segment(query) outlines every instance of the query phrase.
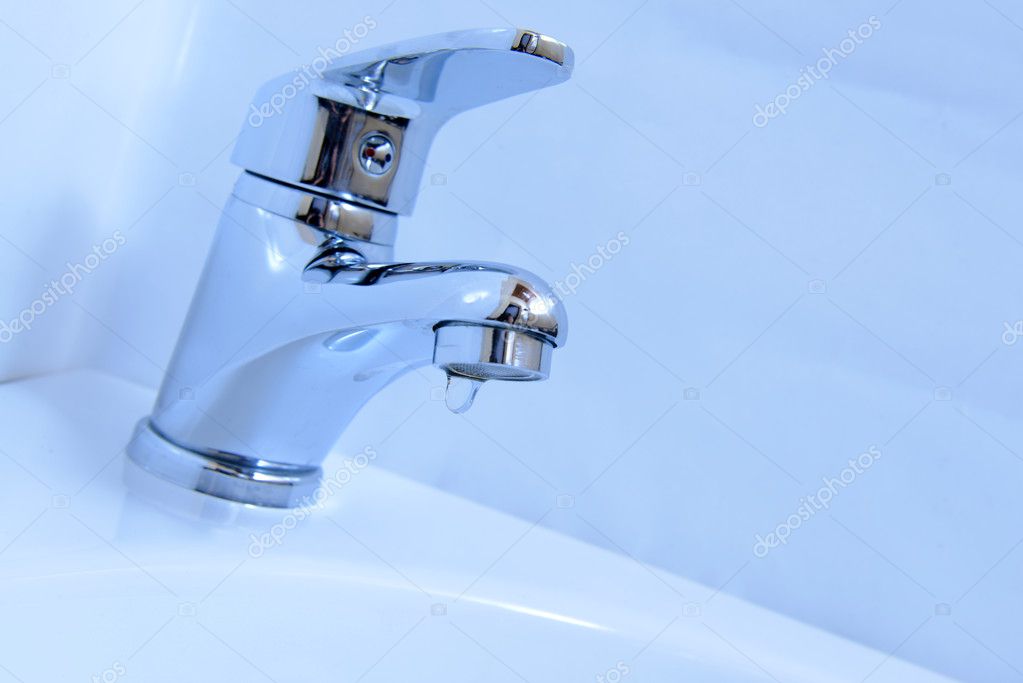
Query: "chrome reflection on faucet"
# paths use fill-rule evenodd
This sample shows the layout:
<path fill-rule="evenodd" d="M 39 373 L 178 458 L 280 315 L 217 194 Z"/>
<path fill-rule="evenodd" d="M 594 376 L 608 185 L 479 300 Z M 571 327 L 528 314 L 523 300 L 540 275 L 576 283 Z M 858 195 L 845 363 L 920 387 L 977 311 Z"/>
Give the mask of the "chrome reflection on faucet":
<path fill-rule="evenodd" d="M 132 460 L 156 475 L 207 494 L 251 504 L 280 507 L 298 505 L 319 483 L 322 461 L 362 406 L 390 382 L 412 369 L 432 363 L 448 375 L 447 406 L 456 413 L 468 409 L 482 381 L 531 381 L 549 377 L 552 350 L 566 342 L 566 313 L 547 283 L 531 273 L 506 265 L 481 262 L 392 262 L 398 216 L 411 213 L 431 143 L 441 125 L 459 112 L 517 94 L 561 83 L 571 75 L 572 53 L 564 44 L 533 31 L 495 29 L 455 32 L 408 41 L 347 56 L 274 115 L 242 129 L 232 160 L 244 170 L 225 209 L 203 274 L 152 415 L 141 421 L 127 450 Z M 268 83 L 255 98 L 255 108 L 290 80 L 289 75 Z"/>

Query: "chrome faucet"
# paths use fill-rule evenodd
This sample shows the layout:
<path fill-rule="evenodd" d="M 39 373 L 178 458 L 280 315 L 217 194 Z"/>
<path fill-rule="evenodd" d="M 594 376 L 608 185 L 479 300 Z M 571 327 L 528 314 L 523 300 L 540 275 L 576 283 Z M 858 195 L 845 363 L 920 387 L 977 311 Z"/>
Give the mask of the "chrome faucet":
<path fill-rule="evenodd" d="M 340 58 L 313 81 L 287 75 L 266 84 L 257 95 L 232 157 L 244 170 L 225 208 L 201 279 L 151 417 L 141 420 L 126 451 L 144 469 L 180 485 L 229 500 L 272 507 L 294 507 L 313 495 L 320 480 L 322 462 L 362 405 L 392 381 L 412 369 L 432 363 L 448 375 L 447 404 L 456 413 L 468 408 L 480 383 L 489 380 L 541 380 L 549 376 L 552 350 L 566 342 L 566 314 L 549 286 L 537 276 L 515 267 L 483 262 L 393 263 L 397 217 L 410 214 L 424 173 L 426 156 L 438 127 L 460 111 L 565 81 L 572 71 L 572 52 L 564 44 L 531 30 L 496 29 L 452 32 L 377 48 Z"/>

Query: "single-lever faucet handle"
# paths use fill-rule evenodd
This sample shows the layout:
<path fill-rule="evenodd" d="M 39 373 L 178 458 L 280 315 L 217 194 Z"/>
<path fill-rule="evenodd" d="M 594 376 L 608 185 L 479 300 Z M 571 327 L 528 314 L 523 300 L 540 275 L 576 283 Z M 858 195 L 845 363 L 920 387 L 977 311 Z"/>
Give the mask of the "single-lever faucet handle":
<path fill-rule="evenodd" d="M 532 31 L 513 29 L 481 29 L 440 34 L 367 50 L 337 59 L 316 79 L 302 73 L 285 75 L 266 84 L 257 95 L 234 151 L 233 161 L 248 171 L 281 182 L 391 213 L 411 214 L 430 146 L 439 127 L 459 112 L 525 92 L 561 83 L 571 75 L 573 52 L 560 41 Z"/>

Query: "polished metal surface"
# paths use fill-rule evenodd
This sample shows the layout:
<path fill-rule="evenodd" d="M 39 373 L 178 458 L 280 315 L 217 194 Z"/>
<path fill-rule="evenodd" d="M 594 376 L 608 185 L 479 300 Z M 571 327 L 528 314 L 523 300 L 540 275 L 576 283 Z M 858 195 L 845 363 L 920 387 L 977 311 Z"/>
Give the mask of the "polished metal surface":
<path fill-rule="evenodd" d="M 396 239 L 398 216 L 285 185 L 248 173 L 242 173 L 234 189 L 233 196 L 246 203 L 260 208 L 282 218 L 287 218 L 308 226 L 331 233 L 341 238 L 356 240 L 361 244 L 368 257 L 378 260 L 389 260 Z M 308 239 L 316 243 L 323 238 L 315 231 L 308 231 Z"/>
<path fill-rule="evenodd" d="M 237 142 L 232 161 L 253 173 L 370 207 L 407 215 L 412 211 L 430 147 L 439 127 L 458 113 L 511 96 L 560 83 L 570 76 L 574 58 L 571 50 L 561 42 L 537 32 L 518 29 L 482 29 L 434 35 L 340 57 L 316 81 L 298 90 L 292 73 L 267 83 L 253 100 L 249 118 Z M 366 158 L 364 143 L 376 136 L 387 139 L 389 148 Z"/>
<path fill-rule="evenodd" d="M 565 65 L 567 46 L 559 41 L 548 36 L 532 31 L 519 29 L 511 50 L 523 52 L 545 58 L 559 65 Z"/>
<path fill-rule="evenodd" d="M 532 334 L 502 327 L 492 327 L 451 323 L 436 328 L 433 364 L 450 374 L 480 381 L 495 379 L 510 381 L 529 381 L 545 379 L 549 376 L 550 369 L 552 342 Z"/>
<path fill-rule="evenodd" d="M 410 209 L 413 187 L 401 179 L 421 175 L 422 157 L 437 126 L 458 111 L 565 79 L 571 63 L 571 50 L 539 33 L 498 29 L 445 34 L 354 55 L 325 75 L 309 113 L 320 135 L 314 156 L 305 155 L 309 123 L 290 108 L 265 130 L 243 133 L 234 158 L 245 168 L 227 205 L 183 330 L 151 416 L 141 423 L 127 450 L 133 461 L 160 477 L 203 493 L 250 504 L 281 507 L 297 505 L 315 491 L 323 461 L 362 406 L 394 379 L 415 368 L 432 364 L 448 376 L 447 405 L 453 412 L 467 411 L 482 383 L 492 380 L 524 381 L 547 379 L 553 349 L 566 343 L 566 311 L 547 283 L 527 271 L 501 264 L 482 262 L 392 262 L 397 218 L 389 209 L 397 187 L 404 200 L 400 212 Z M 301 175 L 291 177 L 277 161 L 304 157 Z"/>
<path fill-rule="evenodd" d="M 486 323 L 522 331 L 552 344 L 563 343 L 565 332 L 564 320 L 559 320 L 560 305 L 550 292 L 536 288 L 532 283 L 539 279 L 519 269 L 500 264 L 481 262 L 435 262 L 370 264 L 358 250 L 355 241 L 329 240 L 303 269 L 303 279 L 307 282 L 364 285 L 377 285 L 459 274 L 493 275 L 503 279 L 500 291 L 494 293 L 493 308 L 486 317 Z M 474 295 L 471 303 L 488 297 L 481 292 Z"/>
<path fill-rule="evenodd" d="M 179 446 L 158 431 L 147 418 L 137 424 L 135 433 L 129 445 L 129 452 L 136 463 L 151 473 L 194 490 L 228 500 L 269 507 L 294 507 L 311 500 L 320 481 L 321 468 L 312 466 L 292 467 L 285 464 L 253 461 L 228 454 L 200 453 Z"/>

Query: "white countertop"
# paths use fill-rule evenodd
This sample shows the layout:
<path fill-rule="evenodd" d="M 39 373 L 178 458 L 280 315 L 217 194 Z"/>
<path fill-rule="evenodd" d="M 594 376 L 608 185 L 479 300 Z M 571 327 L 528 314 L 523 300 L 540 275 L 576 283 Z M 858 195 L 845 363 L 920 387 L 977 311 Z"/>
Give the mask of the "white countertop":
<path fill-rule="evenodd" d="M 251 508 L 186 491 L 155 479 L 126 461 L 122 450 L 136 420 L 146 413 L 154 396 L 147 390 L 97 372 L 79 371 L 0 385 L 2 473 L 6 493 L 0 531 L 0 590 L 7 628 L 0 645 L 0 681 L 113 680 L 169 680 L 378 681 L 415 680 L 474 681 L 747 681 L 913 681 L 948 680 L 907 663 L 757 607 L 710 588 L 385 471 L 373 464 L 355 471 L 316 508 L 290 511 Z M 324 471 L 343 467 L 342 454 L 334 454 Z"/>

